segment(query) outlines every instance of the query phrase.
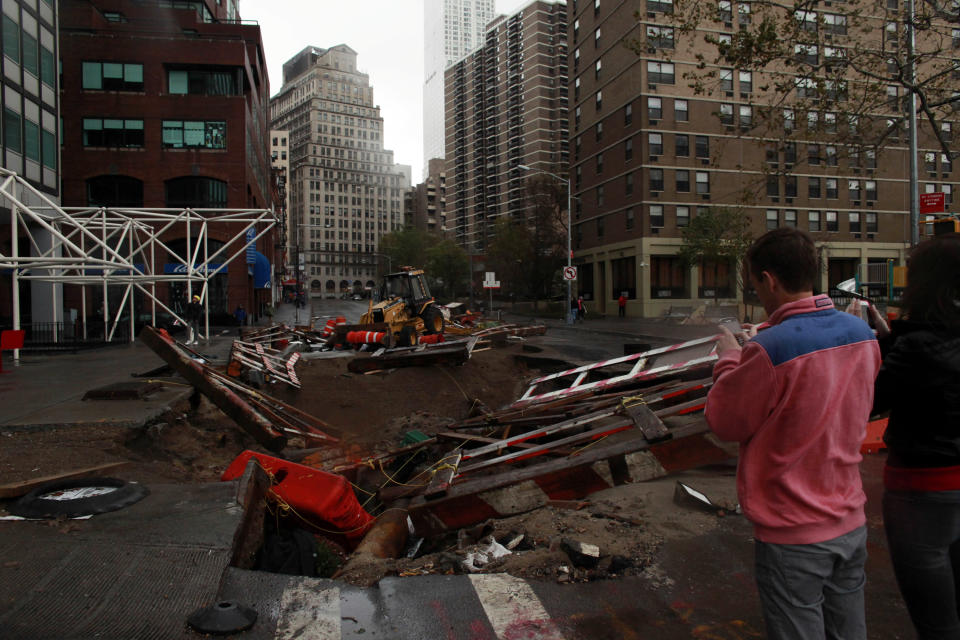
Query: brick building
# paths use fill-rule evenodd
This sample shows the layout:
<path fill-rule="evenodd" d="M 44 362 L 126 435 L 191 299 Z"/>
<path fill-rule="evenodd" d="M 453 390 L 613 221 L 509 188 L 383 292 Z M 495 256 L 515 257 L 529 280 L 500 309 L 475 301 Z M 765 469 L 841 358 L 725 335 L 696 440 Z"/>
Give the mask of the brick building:
<path fill-rule="evenodd" d="M 423 182 L 405 191 L 404 210 L 405 226 L 424 231 L 440 233 L 445 231 L 445 219 L 446 185 L 445 162 L 442 158 L 431 158 L 427 164 L 427 174 Z"/>
<path fill-rule="evenodd" d="M 71 107 L 63 113 L 63 187 L 63 206 L 96 206 L 154 208 L 270 209 L 271 201 L 268 120 L 269 86 L 259 26 L 239 22 L 235 1 L 209 0 L 186 2 L 140 2 L 128 0 L 61 3 L 60 32 L 62 66 L 61 101 Z M 271 263 L 275 260 L 272 236 L 259 239 L 253 264 L 241 257 L 229 262 L 226 273 L 213 277 L 209 298 L 211 314 L 224 318 L 239 304 L 244 304 L 256 317 L 272 303 Z M 211 225 L 211 249 L 215 249 L 243 229 L 238 224 Z M 182 256 L 187 245 L 184 227 L 165 232 L 161 239 Z M 167 299 L 176 306 L 184 297 L 183 283 L 171 283 Z M 169 264 L 157 264 L 157 271 L 171 268 Z"/>
<path fill-rule="evenodd" d="M 824 268 L 820 289 L 824 291 L 872 265 L 901 264 L 910 239 L 907 135 L 893 135 L 880 156 L 837 143 L 837 128 L 849 125 L 839 113 L 794 110 L 789 101 L 775 112 L 778 131 L 757 127 L 766 79 L 751 71 L 717 68 L 715 90 L 697 95 L 684 75 L 698 65 L 696 45 L 712 61 L 703 33 L 681 34 L 675 23 L 672 0 L 581 0 L 571 2 L 569 38 L 571 159 L 570 178 L 575 199 L 573 221 L 575 264 L 579 266 L 578 289 L 599 313 L 613 313 L 619 293 L 627 291 L 630 315 L 657 316 L 674 306 L 694 307 L 709 300 L 736 303 L 734 264 L 703 264 L 685 270 L 677 257 L 683 227 L 707 206 L 739 206 L 749 216 L 754 237 L 775 226 L 796 226 L 810 231 L 820 247 Z M 921 133 L 921 156 L 928 160 L 919 191 L 945 191 L 949 202 L 956 178 L 952 165 L 942 163 L 929 131 Z M 749 3 L 720 2 L 717 6 L 728 14 L 710 33 L 720 41 L 731 38 L 741 21 L 751 20 Z M 848 44 L 831 16 L 824 16 L 822 44 L 803 52 L 825 62 Z M 678 46 L 679 38 L 695 39 L 696 47 Z M 882 9 L 875 34 L 883 38 Z M 630 42 L 644 43 L 638 52 L 624 45 Z"/>

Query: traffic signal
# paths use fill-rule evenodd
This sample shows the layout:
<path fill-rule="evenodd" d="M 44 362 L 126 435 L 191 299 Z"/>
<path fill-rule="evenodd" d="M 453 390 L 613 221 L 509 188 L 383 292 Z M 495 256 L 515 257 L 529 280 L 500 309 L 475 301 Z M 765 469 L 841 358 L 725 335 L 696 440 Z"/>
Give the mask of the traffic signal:
<path fill-rule="evenodd" d="M 933 222 L 933 235 L 939 235 L 949 233 L 960 232 L 960 221 L 955 217 L 949 217 L 943 219 L 937 220 Z"/>

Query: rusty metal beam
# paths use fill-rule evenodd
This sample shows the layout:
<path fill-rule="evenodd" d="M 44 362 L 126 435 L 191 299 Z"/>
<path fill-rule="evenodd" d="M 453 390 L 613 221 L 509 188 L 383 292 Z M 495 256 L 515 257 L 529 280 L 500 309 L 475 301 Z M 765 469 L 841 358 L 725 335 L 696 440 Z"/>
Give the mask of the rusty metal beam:
<path fill-rule="evenodd" d="M 286 437 L 275 429 L 273 424 L 260 414 L 237 393 L 232 390 L 215 376 L 210 374 L 212 370 L 190 358 L 180 349 L 169 335 L 148 326 L 142 330 L 139 337 L 160 357 L 192 385 L 205 395 L 219 408 L 267 449 L 278 452 L 286 445 Z"/>

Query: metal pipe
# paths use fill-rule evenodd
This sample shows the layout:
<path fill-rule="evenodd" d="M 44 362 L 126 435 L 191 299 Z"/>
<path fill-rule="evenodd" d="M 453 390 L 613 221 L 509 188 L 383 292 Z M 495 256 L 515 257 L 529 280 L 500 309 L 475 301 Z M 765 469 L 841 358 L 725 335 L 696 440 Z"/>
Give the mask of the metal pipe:
<path fill-rule="evenodd" d="M 13 330 L 21 330 L 20 315 L 19 276 L 20 269 L 19 265 L 15 265 L 12 271 L 12 294 Z M 17 260 L 19 251 L 17 217 L 18 216 L 15 204 L 11 209 L 11 221 L 10 225 L 11 233 L 11 254 Z M 20 356 L 20 350 L 16 348 L 13 352 L 14 363 L 18 363 Z"/>

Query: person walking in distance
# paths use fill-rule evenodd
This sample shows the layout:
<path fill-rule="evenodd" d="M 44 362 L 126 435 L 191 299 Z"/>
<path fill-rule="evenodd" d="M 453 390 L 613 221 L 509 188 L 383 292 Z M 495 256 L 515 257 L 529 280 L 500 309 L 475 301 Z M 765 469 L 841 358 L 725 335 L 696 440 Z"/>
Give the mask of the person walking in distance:
<path fill-rule="evenodd" d="M 626 308 L 627 298 L 622 292 L 618 299 L 618 316 L 621 318 L 625 318 L 626 312 Z"/>
<path fill-rule="evenodd" d="M 199 324 L 202 313 L 202 308 L 200 304 L 200 295 L 194 295 L 191 301 L 186 305 L 185 314 L 188 325 L 188 340 L 186 344 L 197 344 L 200 335 Z"/>
<path fill-rule="evenodd" d="M 862 320 L 836 309 L 827 295 L 813 295 L 820 269 L 814 242 L 805 231 L 789 227 L 770 231 L 753 242 L 746 257 L 750 281 L 768 316 L 764 331 L 748 326 L 743 347 L 725 326 L 717 342 L 718 359 L 713 372 L 714 384 L 707 396 L 705 414 L 709 427 L 721 439 L 740 443 L 736 485 L 744 513 L 754 526 L 756 578 L 768 639 L 819 639 L 865 640 L 864 594 L 866 550 L 865 498 L 859 470 L 860 452 L 873 402 L 875 378 L 880 366 L 880 350 L 871 328 Z"/>
<path fill-rule="evenodd" d="M 234 313 L 234 316 L 238 324 L 238 335 L 242 335 L 242 330 L 246 323 L 246 319 L 247 315 L 243 305 L 238 305 L 238 306 Z"/>
<path fill-rule="evenodd" d="M 586 315 L 586 308 L 584 300 L 582 295 L 578 297 L 576 302 L 577 304 L 577 317 L 581 324 L 584 320 Z"/>
<path fill-rule="evenodd" d="M 890 410 L 884 441 L 889 449 L 884 474 L 883 518 L 895 576 L 920 640 L 960 638 L 960 444 L 960 234 L 950 233 L 928 239 L 914 247 L 907 262 L 907 283 L 902 299 L 901 316 L 888 327 L 874 306 L 870 306 L 884 359 L 876 383 L 875 411 Z"/>

